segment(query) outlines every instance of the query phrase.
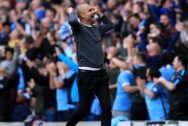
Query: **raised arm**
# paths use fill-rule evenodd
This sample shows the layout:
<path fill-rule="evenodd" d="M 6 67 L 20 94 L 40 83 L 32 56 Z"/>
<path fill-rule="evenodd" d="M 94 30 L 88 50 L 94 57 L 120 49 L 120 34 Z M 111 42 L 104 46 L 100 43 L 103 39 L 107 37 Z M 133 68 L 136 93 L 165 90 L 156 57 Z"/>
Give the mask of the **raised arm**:
<path fill-rule="evenodd" d="M 70 25 L 74 35 L 78 34 L 80 32 L 81 28 L 80 21 L 79 23 L 78 18 L 72 7 L 71 7 L 67 9 L 68 17 L 68 22 Z"/>
<path fill-rule="evenodd" d="M 141 46 L 141 50 L 143 53 L 147 53 L 146 43 L 147 43 L 144 37 L 144 34 L 142 33 L 138 36 L 140 36 Z"/>
<path fill-rule="evenodd" d="M 78 71 L 78 64 L 77 64 L 69 58 L 62 53 L 61 52 L 57 47 L 56 49 L 56 53 L 59 59 L 63 62 L 68 66 L 70 70 L 74 71 L 76 74 Z"/>
<path fill-rule="evenodd" d="M 183 24 L 181 23 L 177 23 L 176 25 L 176 29 L 177 33 L 176 31 L 175 36 L 174 34 L 170 41 L 167 47 L 167 51 L 169 51 L 169 52 L 173 50 L 173 49 L 176 44 L 176 43 L 178 40 L 180 36 L 180 33 L 183 29 Z"/>
<path fill-rule="evenodd" d="M 99 25 L 99 28 L 101 35 L 104 34 L 110 30 L 112 30 L 114 28 L 114 24 L 110 21 L 112 20 L 110 20 L 101 12 L 97 9 L 95 8 L 96 13 L 100 18 L 99 19 L 102 23 L 103 24 Z"/>
<path fill-rule="evenodd" d="M 99 25 L 99 29 L 101 34 L 104 34 L 110 30 L 112 30 L 114 27 L 113 22 L 112 24 L 111 20 L 109 20 L 104 14 L 101 18 L 100 16 L 100 21 L 104 24 Z"/>
<path fill-rule="evenodd" d="M 67 57 L 63 54 L 60 54 L 59 53 L 58 58 L 66 64 L 69 68 L 70 69 L 75 72 L 77 73 L 78 71 L 78 65 L 71 60 L 71 59 Z"/>

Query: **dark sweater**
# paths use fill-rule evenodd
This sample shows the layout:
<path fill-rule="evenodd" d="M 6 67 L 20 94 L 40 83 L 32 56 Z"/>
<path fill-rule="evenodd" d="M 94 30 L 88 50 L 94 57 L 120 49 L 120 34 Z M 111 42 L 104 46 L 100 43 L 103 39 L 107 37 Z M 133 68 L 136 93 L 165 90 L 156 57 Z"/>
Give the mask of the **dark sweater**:
<path fill-rule="evenodd" d="M 83 66 L 86 67 L 98 68 L 102 68 L 104 63 L 104 55 L 102 49 L 101 35 L 113 28 L 113 24 L 112 23 L 106 16 L 102 16 L 100 19 L 103 24 L 102 24 L 98 26 L 94 26 L 90 27 L 82 24 L 78 21 L 77 15 L 73 12 L 69 15 L 68 19 L 69 23 L 71 26 L 73 32 L 74 38 L 77 48 L 77 55 L 79 67 Z"/>

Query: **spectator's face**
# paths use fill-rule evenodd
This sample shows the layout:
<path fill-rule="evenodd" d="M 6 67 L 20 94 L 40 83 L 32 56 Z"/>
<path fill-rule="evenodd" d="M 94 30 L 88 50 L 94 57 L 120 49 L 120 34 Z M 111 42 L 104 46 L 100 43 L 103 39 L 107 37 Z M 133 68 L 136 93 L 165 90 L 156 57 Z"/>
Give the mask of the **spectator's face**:
<path fill-rule="evenodd" d="M 2 1 L 3 0 L 0 1 L 2 6 L 9 8 L 10 8 L 10 1 L 8 0 L 4 0 Z"/>
<path fill-rule="evenodd" d="M 46 13 L 46 17 L 48 17 L 52 22 L 54 18 L 54 13 L 50 10 L 47 10 Z"/>
<path fill-rule="evenodd" d="M 41 1 L 39 0 L 33 0 L 31 3 L 31 8 L 34 10 L 38 9 L 39 7 L 40 9 L 40 5 Z"/>
<path fill-rule="evenodd" d="M 168 16 L 164 15 L 161 15 L 160 19 L 160 23 L 164 25 L 164 26 L 168 26 L 170 24 L 170 20 L 169 20 Z"/>
<path fill-rule="evenodd" d="M 11 10 L 9 14 L 9 17 L 11 21 L 14 20 L 15 16 L 17 16 L 17 14 L 15 10 Z"/>
<path fill-rule="evenodd" d="M 132 61 L 133 65 L 137 65 L 140 64 L 140 60 L 138 56 L 133 56 L 133 57 Z"/>
<path fill-rule="evenodd" d="M 115 8 L 116 4 L 116 1 L 114 0 L 108 0 L 107 3 L 107 5 L 108 9 L 112 9 Z"/>
<path fill-rule="evenodd" d="M 133 13 L 137 13 L 137 15 L 140 11 L 141 13 L 141 9 L 139 5 L 137 4 L 133 4 L 132 11 Z"/>
<path fill-rule="evenodd" d="M 46 17 L 46 19 L 45 17 L 42 21 L 42 24 L 44 28 L 49 28 L 50 26 L 50 19 Z"/>
<path fill-rule="evenodd" d="M 26 2 L 25 2 L 20 1 L 16 3 L 16 9 L 22 10 L 27 7 L 25 6 L 27 5 Z"/>
<path fill-rule="evenodd" d="M 86 3 L 85 2 L 85 0 L 75 0 L 77 4 L 77 5 L 82 4 Z"/>
<path fill-rule="evenodd" d="M 171 0 L 166 0 L 166 2 L 164 2 L 164 7 L 165 7 L 169 9 L 171 8 L 171 4 L 172 6 Z"/>
<path fill-rule="evenodd" d="M 3 27 L 3 31 L 4 33 L 8 33 L 12 30 L 10 30 L 10 27 L 11 26 L 7 25 Z"/>
<path fill-rule="evenodd" d="M 90 5 L 99 5 L 99 0 L 90 0 Z"/>
<path fill-rule="evenodd" d="M 160 29 L 159 29 L 153 24 L 151 24 L 150 27 L 150 33 L 157 34 L 157 35 L 160 34 Z"/>
<path fill-rule="evenodd" d="M 132 10 L 131 6 L 131 2 L 126 2 L 124 6 L 124 10 L 131 12 Z"/>
<path fill-rule="evenodd" d="M 156 56 L 160 55 L 160 47 L 158 43 L 150 43 L 147 48 L 148 52 L 148 55 L 151 56 Z"/>
<path fill-rule="evenodd" d="M 13 58 L 13 54 L 11 52 L 7 51 L 6 54 L 6 60 L 12 60 Z"/>
<path fill-rule="evenodd" d="M 178 69 L 180 63 L 178 59 L 178 57 L 175 57 L 173 61 L 173 67 L 176 69 Z"/>
<path fill-rule="evenodd" d="M 130 25 L 134 28 L 137 28 L 140 22 L 138 18 L 134 17 L 131 17 L 129 20 Z"/>

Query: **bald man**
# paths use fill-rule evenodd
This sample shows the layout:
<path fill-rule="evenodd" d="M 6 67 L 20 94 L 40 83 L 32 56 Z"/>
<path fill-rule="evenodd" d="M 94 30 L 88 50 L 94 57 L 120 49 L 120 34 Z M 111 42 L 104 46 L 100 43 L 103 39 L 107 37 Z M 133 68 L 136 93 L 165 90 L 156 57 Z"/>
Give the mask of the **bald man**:
<path fill-rule="evenodd" d="M 97 96 L 100 102 L 102 113 L 101 126 L 111 126 L 111 109 L 108 82 L 109 79 L 107 74 L 104 69 L 104 57 L 102 49 L 101 35 L 105 34 L 105 33 L 113 28 L 112 22 L 104 15 L 99 10 L 92 6 L 87 4 L 78 5 L 75 12 L 72 8 L 68 8 L 67 13 L 69 14 L 68 21 L 71 26 L 73 32 L 74 38 L 77 48 L 77 56 L 79 68 L 78 73 L 78 77 L 77 81 L 79 94 L 79 109 L 75 111 L 75 112 L 71 118 L 68 122 L 66 126 L 74 126 L 85 116 L 90 113 L 90 105 L 93 95 Z M 103 24 L 96 26 L 93 24 L 97 21 L 96 16 L 97 16 Z"/>

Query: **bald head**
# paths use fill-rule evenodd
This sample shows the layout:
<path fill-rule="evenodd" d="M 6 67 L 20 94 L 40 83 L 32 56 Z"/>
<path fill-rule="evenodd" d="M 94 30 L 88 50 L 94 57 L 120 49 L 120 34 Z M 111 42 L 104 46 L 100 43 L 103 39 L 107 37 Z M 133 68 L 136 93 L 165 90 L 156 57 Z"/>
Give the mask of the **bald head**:
<path fill-rule="evenodd" d="M 50 19 L 47 17 L 46 17 L 42 19 L 42 22 L 41 22 L 44 27 L 47 28 L 50 26 Z"/>
<path fill-rule="evenodd" d="M 148 49 L 148 55 L 151 56 L 155 56 L 160 55 L 160 51 L 161 49 L 159 44 L 157 43 L 150 43 L 148 46 L 147 51 Z"/>
<path fill-rule="evenodd" d="M 76 11 L 77 14 L 80 20 L 83 24 L 93 25 L 94 24 L 96 20 L 95 16 L 98 12 L 98 11 L 95 7 L 88 4 L 81 4 L 77 6 Z"/>
<path fill-rule="evenodd" d="M 83 13 L 86 12 L 86 8 L 87 9 L 91 6 L 87 4 L 80 4 L 82 5 L 78 5 L 76 9 L 76 12 L 79 18 L 80 18 Z"/>

